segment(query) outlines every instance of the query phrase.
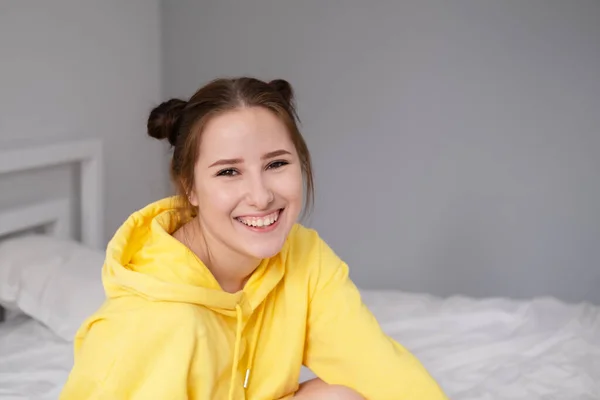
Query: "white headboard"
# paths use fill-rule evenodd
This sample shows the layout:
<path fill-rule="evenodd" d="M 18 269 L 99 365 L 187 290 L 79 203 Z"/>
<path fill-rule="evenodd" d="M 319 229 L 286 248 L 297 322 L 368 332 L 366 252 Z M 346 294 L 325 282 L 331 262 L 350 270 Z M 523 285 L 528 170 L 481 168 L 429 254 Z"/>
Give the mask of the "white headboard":
<path fill-rule="evenodd" d="M 100 250 L 104 246 L 103 223 L 103 166 L 102 143 L 97 140 L 85 140 L 68 142 L 38 147 L 22 148 L 0 151 L 0 175 L 68 164 L 77 163 L 80 167 L 80 186 L 81 190 L 80 201 L 81 240 L 84 244 Z M 35 204 L 0 211 L 0 236 L 46 225 L 50 227 L 50 234 L 65 237 L 71 237 L 71 223 L 70 219 L 72 202 L 68 199 L 41 201 Z"/>

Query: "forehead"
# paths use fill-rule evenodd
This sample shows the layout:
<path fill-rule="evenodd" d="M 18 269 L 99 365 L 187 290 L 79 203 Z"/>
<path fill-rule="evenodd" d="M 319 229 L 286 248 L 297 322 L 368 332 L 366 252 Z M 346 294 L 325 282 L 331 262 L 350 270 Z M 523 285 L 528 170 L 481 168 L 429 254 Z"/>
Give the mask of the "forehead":
<path fill-rule="evenodd" d="M 262 107 L 248 107 L 223 113 L 211 118 L 206 125 L 202 134 L 200 150 L 200 157 L 207 159 L 238 157 L 251 157 L 255 155 L 260 156 L 264 153 L 279 149 L 285 149 L 293 153 L 294 147 L 287 128 L 281 119 L 269 110 Z"/>

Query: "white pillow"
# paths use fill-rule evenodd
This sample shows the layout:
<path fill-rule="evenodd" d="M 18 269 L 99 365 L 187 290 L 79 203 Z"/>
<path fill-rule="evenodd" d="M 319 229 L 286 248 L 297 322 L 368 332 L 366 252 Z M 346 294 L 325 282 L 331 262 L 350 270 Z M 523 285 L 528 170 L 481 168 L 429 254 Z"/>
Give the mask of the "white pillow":
<path fill-rule="evenodd" d="M 78 242 L 41 235 L 28 235 L 0 241 L 0 305 L 8 309 L 19 310 L 44 324 L 63 339 L 71 341 L 82 322 L 102 305 L 105 295 L 101 279 L 101 272 L 104 261 L 104 253 L 87 247 Z"/>

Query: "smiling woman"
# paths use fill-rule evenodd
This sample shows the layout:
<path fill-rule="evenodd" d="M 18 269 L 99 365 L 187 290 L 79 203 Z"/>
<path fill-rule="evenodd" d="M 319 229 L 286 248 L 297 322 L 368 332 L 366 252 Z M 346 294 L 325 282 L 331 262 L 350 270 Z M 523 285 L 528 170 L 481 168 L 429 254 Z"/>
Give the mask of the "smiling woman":
<path fill-rule="evenodd" d="M 148 122 L 148 134 L 158 139 L 167 139 L 174 149 L 170 173 L 178 189 L 177 196 L 157 201 L 132 214 L 110 241 L 102 275 L 108 302 L 82 325 L 75 339 L 75 362 L 61 399 L 107 398 L 248 399 L 320 398 L 343 399 L 446 399 L 441 389 L 410 351 L 384 334 L 349 277 L 348 267 L 315 232 L 297 223 L 304 204 L 308 210 L 313 200 L 313 179 L 309 151 L 298 129 L 291 85 L 283 80 L 268 82 L 246 77 L 213 81 L 198 90 L 188 101 L 173 98 L 152 110 Z M 301 365 L 309 367 L 318 377 L 299 386 Z"/>

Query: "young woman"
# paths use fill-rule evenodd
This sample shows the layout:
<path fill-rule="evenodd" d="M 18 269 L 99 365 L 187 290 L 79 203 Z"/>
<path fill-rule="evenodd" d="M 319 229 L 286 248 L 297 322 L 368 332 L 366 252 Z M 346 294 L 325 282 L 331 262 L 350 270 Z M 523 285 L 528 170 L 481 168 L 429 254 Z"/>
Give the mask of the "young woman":
<path fill-rule="evenodd" d="M 148 122 L 148 134 L 154 138 L 167 139 L 174 149 L 171 172 L 180 194 L 151 204 L 130 216 L 110 241 L 102 276 L 107 295 L 107 303 L 83 324 L 75 339 L 75 364 L 61 396 L 62 400 L 105 399 L 345 399 L 446 399 L 440 388 L 414 356 L 383 333 L 348 276 L 348 268 L 315 232 L 296 223 L 303 207 L 312 205 L 313 181 L 309 151 L 298 129 L 291 86 L 284 80 L 265 82 L 252 78 L 218 79 L 201 88 L 187 101 L 172 99 L 152 110 Z M 319 377 L 298 387 L 299 373 L 303 363 Z"/>

